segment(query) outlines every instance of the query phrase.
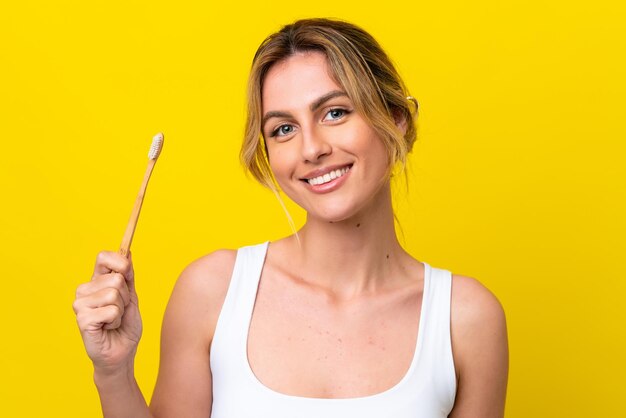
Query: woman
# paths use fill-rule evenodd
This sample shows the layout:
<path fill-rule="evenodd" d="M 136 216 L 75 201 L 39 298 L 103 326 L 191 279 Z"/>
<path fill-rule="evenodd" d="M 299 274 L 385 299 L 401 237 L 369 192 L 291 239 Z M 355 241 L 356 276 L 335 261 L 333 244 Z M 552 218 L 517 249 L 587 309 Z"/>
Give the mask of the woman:
<path fill-rule="evenodd" d="M 345 22 L 317 19 L 298 21 L 266 39 L 255 55 L 250 78 L 248 123 L 241 156 L 246 168 L 263 184 L 275 191 L 276 184 L 308 213 L 306 223 L 298 233 L 278 241 L 239 249 L 218 251 L 192 262 L 181 274 L 167 307 L 162 330 L 161 366 L 149 409 L 134 379 L 133 363 L 141 328 L 131 260 L 111 251 L 99 253 L 92 281 L 79 287 L 74 307 L 87 352 L 94 364 L 94 375 L 105 417 L 274 417 L 503 417 L 508 369 L 508 351 L 504 313 L 498 301 L 480 282 L 420 263 L 401 248 L 395 233 L 390 187 L 392 171 L 403 163 L 415 139 L 416 101 L 410 97 L 387 56 L 372 37 L 359 28 Z"/>

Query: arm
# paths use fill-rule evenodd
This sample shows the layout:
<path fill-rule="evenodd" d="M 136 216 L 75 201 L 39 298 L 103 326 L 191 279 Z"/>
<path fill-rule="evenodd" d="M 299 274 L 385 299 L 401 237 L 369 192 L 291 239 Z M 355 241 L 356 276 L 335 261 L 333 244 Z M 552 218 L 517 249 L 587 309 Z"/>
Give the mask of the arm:
<path fill-rule="evenodd" d="M 117 253 L 104 251 L 98 254 L 93 276 L 90 281 L 79 286 L 73 306 L 86 350 L 94 366 L 94 378 L 100 397 L 104 416 L 108 418 L 151 418 L 149 410 L 134 378 L 134 357 L 142 331 L 142 327 L 134 281 L 134 274 L 131 257 L 126 258 Z"/>
<path fill-rule="evenodd" d="M 452 288 L 451 331 L 453 353 L 458 382 L 455 403 L 449 418 L 504 418 L 504 412 L 508 373 L 508 346 L 505 314 L 501 305 L 495 296 L 475 279 L 454 275 Z"/>
<path fill-rule="evenodd" d="M 193 262 L 181 274 L 174 289 L 167 307 L 162 327 L 160 367 L 156 386 L 153 395 L 150 408 L 154 417 L 162 418 L 179 417 L 191 418 L 198 417 L 206 418 L 210 416 L 212 404 L 212 379 L 210 367 L 210 346 L 219 314 L 226 295 L 236 255 L 235 251 L 218 251 Z"/>
<path fill-rule="evenodd" d="M 94 365 L 94 378 L 100 398 L 104 418 L 156 418 L 210 416 L 212 399 L 209 360 L 209 349 L 216 323 L 228 287 L 236 253 L 232 251 L 218 251 L 191 263 L 182 273 L 176 285 L 167 308 L 163 324 L 161 365 L 150 411 L 134 378 L 134 358 L 142 329 L 134 283 L 134 275 L 131 261 L 114 252 L 101 252 L 98 256 L 92 280 L 78 287 L 76 299 L 73 305 L 86 350 Z"/>

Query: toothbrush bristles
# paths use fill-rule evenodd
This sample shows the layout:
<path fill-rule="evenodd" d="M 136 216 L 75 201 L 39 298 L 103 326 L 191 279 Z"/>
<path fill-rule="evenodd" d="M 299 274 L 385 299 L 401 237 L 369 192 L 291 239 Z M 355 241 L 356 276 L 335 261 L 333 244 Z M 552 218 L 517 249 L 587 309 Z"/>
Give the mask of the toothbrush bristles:
<path fill-rule="evenodd" d="M 164 137 L 162 133 L 159 133 L 154 136 L 148 156 L 150 160 L 156 160 L 158 157 L 161 151 L 163 144 L 164 141 Z"/>

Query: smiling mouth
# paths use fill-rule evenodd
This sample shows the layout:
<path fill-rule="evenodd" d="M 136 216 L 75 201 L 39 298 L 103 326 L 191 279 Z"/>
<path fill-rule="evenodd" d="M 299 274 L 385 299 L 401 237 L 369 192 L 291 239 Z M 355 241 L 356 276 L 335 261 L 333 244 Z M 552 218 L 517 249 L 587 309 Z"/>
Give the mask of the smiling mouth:
<path fill-rule="evenodd" d="M 351 165 L 339 169 L 333 170 L 323 175 L 316 177 L 308 179 L 303 179 L 311 185 L 321 185 L 329 182 L 343 176 L 350 170 L 352 166 Z"/>

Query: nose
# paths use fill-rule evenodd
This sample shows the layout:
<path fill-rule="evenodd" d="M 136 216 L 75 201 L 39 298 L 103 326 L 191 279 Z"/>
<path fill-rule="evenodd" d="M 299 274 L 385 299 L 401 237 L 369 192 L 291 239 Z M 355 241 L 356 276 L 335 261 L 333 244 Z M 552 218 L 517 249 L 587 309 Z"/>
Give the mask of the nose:
<path fill-rule="evenodd" d="M 332 151 L 332 147 L 325 136 L 319 129 L 311 128 L 312 129 L 303 130 L 302 134 L 301 153 L 305 162 L 317 162 L 325 156 L 330 155 Z"/>

